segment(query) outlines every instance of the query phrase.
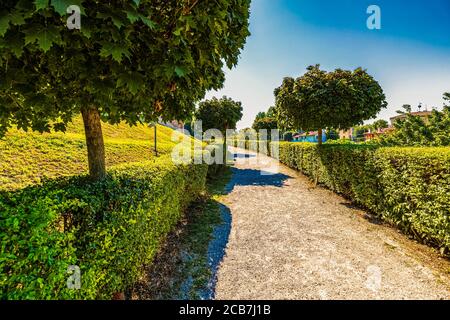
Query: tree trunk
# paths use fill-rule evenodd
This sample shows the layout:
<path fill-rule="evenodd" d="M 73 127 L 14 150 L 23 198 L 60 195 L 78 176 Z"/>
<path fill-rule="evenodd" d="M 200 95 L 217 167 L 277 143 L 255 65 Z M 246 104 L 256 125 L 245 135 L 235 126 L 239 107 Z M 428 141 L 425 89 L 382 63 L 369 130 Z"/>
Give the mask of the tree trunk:
<path fill-rule="evenodd" d="M 82 109 L 82 114 L 85 130 L 86 141 L 88 153 L 88 157 L 89 169 L 90 177 L 94 180 L 99 180 L 103 179 L 106 175 L 105 156 L 105 151 L 103 138 L 99 111 L 94 107 L 90 107 Z"/>
<path fill-rule="evenodd" d="M 112 300 L 126 300 L 126 297 L 124 292 L 117 292 L 113 294 Z"/>
<path fill-rule="evenodd" d="M 226 132 L 228 128 L 228 126 L 229 125 L 225 124 L 225 128 L 223 138 L 223 163 L 226 167 L 228 164 L 227 149 Z"/>
<path fill-rule="evenodd" d="M 321 145 L 322 145 L 322 139 L 323 141 L 322 137 L 323 135 L 323 131 L 322 129 L 318 129 L 318 144 Z"/>

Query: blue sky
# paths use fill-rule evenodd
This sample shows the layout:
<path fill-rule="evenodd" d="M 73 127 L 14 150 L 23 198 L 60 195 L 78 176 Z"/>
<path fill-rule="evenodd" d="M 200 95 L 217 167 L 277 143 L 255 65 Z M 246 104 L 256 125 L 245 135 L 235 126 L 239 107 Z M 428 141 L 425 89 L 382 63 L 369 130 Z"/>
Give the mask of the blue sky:
<path fill-rule="evenodd" d="M 436 107 L 441 108 L 443 103 L 442 94 L 450 89 L 450 0 L 378 0 L 253 0 L 250 26 L 252 34 L 248 39 L 237 67 L 227 71 L 227 78 L 224 88 L 218 92 L 209 92 L 206 97 L 226 95 L 243 102 L 244 116 L 237 128 L 250 127 L 256 114 L 274 104 L 273 89 L 280 85 L 284 76 L 297 77 L 304 73 L 307 66 L 318 63 L 328 70 L 338 68 L 353 69 L 360 66 L 364 68 L 379 81 L 385 92 L 389 106 L 379 114 L 379 118 L 390 119 L 403 104 L 410 104 L 415 108 L 420 103 L 429 108 Z M 365 12 L 370 4 L 378 5 L 381 9 L 381 30 L 370 30 L 365 26 L 369 15 Z"/>

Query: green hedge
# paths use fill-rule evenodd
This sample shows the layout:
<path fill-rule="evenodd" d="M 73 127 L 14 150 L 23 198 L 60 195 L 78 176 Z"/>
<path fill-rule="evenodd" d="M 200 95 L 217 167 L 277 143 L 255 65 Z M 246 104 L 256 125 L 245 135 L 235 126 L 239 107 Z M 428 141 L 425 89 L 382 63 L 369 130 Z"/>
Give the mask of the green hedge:
<path fill-rule="evenodd" d="M 279 147 L 280 161 L 290 167 L 299 170 L 315 181 L 343 195 L 377 214 L 384 220 L 395 225 L 407 233 L 424 242 L 438 247 L 447 252 L 450 248 L 450 148 L 402 148 L 398 147 L 380 148 L 368 145 L 322 145 L 320 148 L 317 144 L 280 142 Z"/>
<path fill-rule="evenodd" d="M 270 155 L 270 142 L 269 140 L 265 141 L 247 140 L 240 140 L 234 139 L 233 142 L 233 146 L 236 147 L 250 150 L 256 152 L 261 152 L 265 154 Z M 262 152 L 262 145 L 263 145 L 265 144 L 264 148 L 266 148 L 266 151 Z"/>
<path fill-rule="evenodd" d="M 175 166 L 167 155 L 156 160 L 143 163 L 118 166 L 111 170 L 104 181 L 92 183 L 85 177 L 68 178 L 47 182 L 40 186 L 30 187 L 17 192 L 0 194 L 0 228 L 1 244 L 0 267 L 0 299 L 110 299 L 114 293 L 122 291 L 137 280 L 140 275 L 142 265 L 151 261 L 165 236 L 178 221 L 187 205 L 204 191 L 207 165 L 187 165 Z M 81 270 L 81 290 L 71 290 L 67 288 L 67 269 L 69 265 L 78 265 Z"/>

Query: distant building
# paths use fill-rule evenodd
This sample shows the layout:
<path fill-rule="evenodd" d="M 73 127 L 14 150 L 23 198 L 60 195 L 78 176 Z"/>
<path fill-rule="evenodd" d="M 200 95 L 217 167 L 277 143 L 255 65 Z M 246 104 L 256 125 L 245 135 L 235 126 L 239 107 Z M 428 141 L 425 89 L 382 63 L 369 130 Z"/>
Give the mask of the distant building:
<path fill-rule="evenodd" d="M 401 114 L 397 116 L 390 118 L 391 125 L 394 126 L 397 121 L 407 119 L 405 118 L 409 115 L 420 117 L 427 125 L 429 122 L 429 117 L 431 116 L 432 112 L 430 111 L 420 111 L 418 112 L 413 112 L 409 113 Z"/>
<path fill-rule="evenodd" d="M 182 121 L 172 120 L 173 121 L 163 122 L 161 121 L 159 122 L 160 124 L 173 129 L 175 130 L 184 129 L 184 123 Z"/>
<path fill-rule="evenodd" d="M 339 137 L 340 139 L 353 140 L 354 133 L 354 129 L 352 128 L 351 128 L 347 130 L 340 130 L 339 133 Z"/>
<path fill-rule="evenodd" d="M 375 138 L 380 136 L 391 132 L 395 130 L 393 127 L 389 127 L 389 128 L 378 129 L 377 131 L 369 132 L 364 133 L 364 139 L 365 141 L 369 141 L 375 139 Z"/>

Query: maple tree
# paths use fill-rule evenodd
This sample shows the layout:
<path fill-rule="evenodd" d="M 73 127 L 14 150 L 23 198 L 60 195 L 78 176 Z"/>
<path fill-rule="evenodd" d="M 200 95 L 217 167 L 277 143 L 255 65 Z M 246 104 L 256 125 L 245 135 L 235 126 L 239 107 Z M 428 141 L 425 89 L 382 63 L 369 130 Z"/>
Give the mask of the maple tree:
<path fill-rule="evenodd" d="M 319 65 L 307 67 L 307 72 L 302 76 L 296 79 L 289 77 L 285 78 L 281 86 L 275 89 L 276 105 L 279 125 L 285 129 L 318 130 L 318 142 L 322 143 L 323 128 L 347 129 L 353 126 L 360 124 L 364 121 L 375 117 L 381 109 L 387 106 L 384 93 L 379 83 L 362 68 L 358 68 L 352 71 L 339 69 L 329 72 L 320 69 Z"/>
<path fill-rule="evenodd" d="M 101 120 L 114 124 L 124 120 L 131 125 L 153 121 L 159 118 L 164 120 L 185 119 L 195 110 L 195 103 L 204 97 L 207 90 L 222 88 L 225 77 L 222 69 L 225 65 L 231 68 L 237 64 L 239 55 L 249 34 L 248 25 L 250 0 L 223 0 L 209 1 L 187 0 L 133 0 L 127 1 L 113 0 L 108 2 L 97 0 L 3 0 L 0 6 L 0 137 L 12 126 L 26 130 L 30 129 L 42 132 L 53 130 L 63 131 L 75 114 L 82 113 L 85 126 L 90 174 L 93 179 L 101 179 L 105 174 L 105 160 Z M 81 10 L 81 30 L 69 30 L 66 25 L 67 16 L 66 9 L 71 5 L 78 5 Z"/>
<path fill-rule="evenodd" d="M 219 99 L 215 97 L 211 99 L 200 102 L 199 106 L 194 115 L 196 121 L 200 120 L 202 123 L 202 129 L 205 131 L 212 129 L 218 129 L 223 135 L 222 145 L 225 164 L 227 160 L 227 130 L 232 130 L 236 129 L 237 122 L 241 121 L 243 114 L 243 109 L 241 101 L 235 101 L 228 97 L 224 96 Z"/>
<path fill-rule="evenodd" d="M 195 113 L 195 119 L 202 121 L 203 130 L 216 129 L 220 130 L 225 135 L 227 129 L 236 129 L 237 122 L 240 121 L 243 115 L 242 111 L 243 111 L 242 103 L 225 96 L 219 99 L 215 97 L 211 99 L 200 102 L 199 106 Z"/>
<path fill-rule="evenodd" d="M 252 128 L 257 131 L 262 130 L 269 130 L 278 129 L 278 124 L 276 112 L 276 108 L 273 106 L 269 108 L 267 112 L 259 112 L 256 117 L 253 123 Z"/>

